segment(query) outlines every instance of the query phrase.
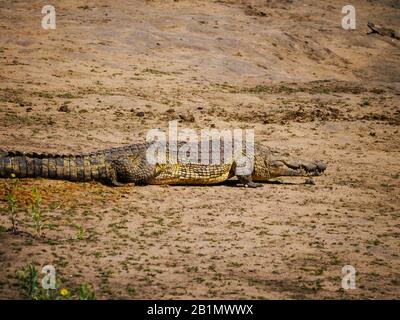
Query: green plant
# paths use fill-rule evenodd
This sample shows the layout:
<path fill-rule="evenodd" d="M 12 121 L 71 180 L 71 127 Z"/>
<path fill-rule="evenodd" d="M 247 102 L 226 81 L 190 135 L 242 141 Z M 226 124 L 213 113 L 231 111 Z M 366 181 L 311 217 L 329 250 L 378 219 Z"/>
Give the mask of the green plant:
<path fill-rule="evenodd" d="M 96 299 L 94 291 L 92 285 L 91 285 L 87 283 L 83 283 L 78 289 L 78 299 L 81 300 L 94 300 Z"/>
<path fill-rule="evenodd" d="M 11 229 L 13 233 L 17 233 L 17 207 L 18 209 L 17 200 L 15 195 L 19 182 L 20 181 L 16 178 L 15 174 L 11 174 L 11 183 L 6 186 L 7 190 L 7 194 L 6 199 L 7 197 L 8 210 L 10 214 L 11 225 L 12 225 Z"/>
<path fill-rule="evenodd" d="M 30 264 L 25 267 L 17 271 L 17 278 L 19 281 L 22 288 L 23 289 L 26 296 L 31 299 L 37 299 L 39 289 L 38 284 L 38 272 L 35 266 L 31 264 Z"/>
<path fill-rule="evenodd" d="M 76 239 L 79 240 L 79 241 L 84 239 L 85 235 L 85 231 L 83 227 L 81 226 L 77 226 L 78 230 L 76 234 Z"/>
<path fill-rule="evenodd" d="M 127 289 L 127 291 L 130 296 L 135 296 L 137 294 L 137 290 L 135 288 L 128 286 Z"/>
<path fill-rule="evenodd" d="M 39 286 L 39 272 L 33 264 L 28 264 L 28 265 L 18 270 L 16 274 L 20 286 L 23 290 L 26 298 L 34 300 L 51 300 L 58 299 L 57 292 L 56 290 L 46 290 Z"/>
<path fill-rule="evenodd" d="M 53 289 L 44 289 L 40 284 L 39 277 L 39 273 L 35 265 L 31 264 L 31 263 L 21 268 L 16 272 L 16 276 L 20 286 L 23 290 L 24 296 L 29 299 L 36 300 L 96 300 L 95 292 L 92 285 L 88 283 L 84 283 L 80 285 L 77 289 L 70 290 L 65 287 L 60 288 L 60 283 L 56 282 L 56 287 Z"/>
<path fill-rule="evenodd" d="M 34 223 L 34 227 L 36 231 L 37 236 L 40 236 L 44 224 L 43 223 L 41 207 L 41 205 L 42 199 L 39 192 L 35 186 L 32 189 L 32 203 L 29 207 L 29 210 L 31 214 L 32 219 Z"/>

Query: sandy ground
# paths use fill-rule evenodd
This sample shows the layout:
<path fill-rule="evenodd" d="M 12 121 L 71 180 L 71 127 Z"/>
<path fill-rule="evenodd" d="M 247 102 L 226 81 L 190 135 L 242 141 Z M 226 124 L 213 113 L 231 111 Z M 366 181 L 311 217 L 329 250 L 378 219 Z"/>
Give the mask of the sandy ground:
<path fill-rule="evenodd" d="M 25 211 L 31 187 L 37 186 L 43 198 L 42 208 L 46 224 L 41 238 L 33 238 L 26 233 L 14 235 L 7 231 L 10 225 L 4 189 L 10 180 L 0 180 L 0 299 L 24 298 L 15 275 L 18 269 L 33 262 L 38 268 L 48 264 L 55 265 L 60 285 L 72 289 L 84 282 L 93 284 L 98 299 L 186 298 L 319 299 L 400 298 L 400 200 L 399 128 L 400 120 L 400 41 L 374 34 L 367 35 L 367 20 L 400 30 L 400 7 L 397 1 L 352 1 L 357 11 L 357 30 L 346 31 L 341 28 L 342 1 L 85 1 L 52 1 L 57 13 L 57 30 L 42 30 L 41 24 L 43 1 L 0 1 L 0 124 L 0 148 L 42 152 L 79 152 L 142 141 L 150 128 L 168 128 L 168 121 L 179 120 L 181 128 L 254 128 L 257 141 L 304 157 L 321 159 L 329 164 L 326 174 L 315 179 L 317 185 L 289 184 L 269 184 L 259 189 L 236 188 L 229 184 L 210 187 L 158 186 L 112 188 L 95 183 L 75 183 L 37 179 L 21 180 L 19 195 L 19 230 L 34 234 L 31 217 Z M 348 263 L 356 268 L 356 290 L 341 289 L 342 267 Z"/>

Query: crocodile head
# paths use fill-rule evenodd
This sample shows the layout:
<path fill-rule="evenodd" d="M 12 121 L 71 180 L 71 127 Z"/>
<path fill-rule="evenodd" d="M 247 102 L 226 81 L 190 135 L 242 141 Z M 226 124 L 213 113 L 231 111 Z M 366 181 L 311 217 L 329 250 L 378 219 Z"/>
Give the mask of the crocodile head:
<path fill-rule="evenodd" d="M 253 178 L 254 181 L 265 181 L 269 179 L 284 176 L 319 176 L 326 170 L 327 166 L 323 162 L 316 160 L 315 161 L 305 160 L 290 156 L 286 154 L 274 151 L 268 154 L 256 155 L 255 160 Z"/>

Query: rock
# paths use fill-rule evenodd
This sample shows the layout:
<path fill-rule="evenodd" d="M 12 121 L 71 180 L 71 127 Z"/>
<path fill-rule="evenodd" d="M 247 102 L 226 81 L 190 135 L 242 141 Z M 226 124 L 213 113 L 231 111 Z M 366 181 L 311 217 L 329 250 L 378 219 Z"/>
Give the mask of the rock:
<path fill-rule="evenodd" d="M 146 114 L 142 111 L 140 111 L 136 113 L 136 116 L 139 117 L 144 117 L 145 115 Z"/>
<path fill-rule="evenodd" d="M 70 110 L 68 106 L 69 105 L 63 105 L 59 107 L 58 111 L 61 112 L 70 112 Z"/>
<path fill-rule="evenodd" d="M 188 114 L 184 115 L 185 114 L 180 114 L 179 117 L 182 121 L 189 122 L 195 122 L 195 119 L 193 115 L 192 114 Z"/>

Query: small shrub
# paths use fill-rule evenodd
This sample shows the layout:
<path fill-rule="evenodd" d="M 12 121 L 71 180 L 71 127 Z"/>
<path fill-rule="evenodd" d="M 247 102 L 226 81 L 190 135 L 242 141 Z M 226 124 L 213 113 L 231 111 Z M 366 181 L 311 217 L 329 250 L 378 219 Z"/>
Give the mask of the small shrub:
<path fill-rule="evenodd" d="M 24 291 L 25 296 L 28 298 L 36 300 L 37 298 L 39 289 L 38 284 L 38 272 L 35 266 L 31 264 L 30 264 L 25 267 L 17 271 L 17 278 L 19 281 L 20 285 Z"/>
<path fill-rule="evenodd" d="M 95 294 L 93 288 L 90 284 L 86 283 L 83 283 L 78 289 L 78 299 L 81 300 L 94 300 L 96 299 Z"/>
<path fill-rule="evenodd" d="M 37 236 L 40 236 L 43 226 L 43 221 L 42 216 L 41 205 L 42 199 L 39 192 L 35 186 L 32 189 L 32 203 L 29 207 L 29 210 L 31 214 L 32 219 L 34 223 L 34 226 Z"/>

